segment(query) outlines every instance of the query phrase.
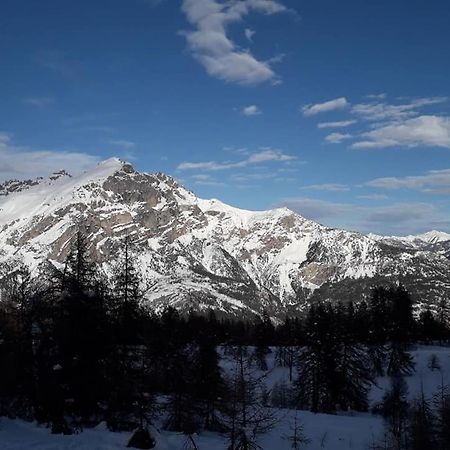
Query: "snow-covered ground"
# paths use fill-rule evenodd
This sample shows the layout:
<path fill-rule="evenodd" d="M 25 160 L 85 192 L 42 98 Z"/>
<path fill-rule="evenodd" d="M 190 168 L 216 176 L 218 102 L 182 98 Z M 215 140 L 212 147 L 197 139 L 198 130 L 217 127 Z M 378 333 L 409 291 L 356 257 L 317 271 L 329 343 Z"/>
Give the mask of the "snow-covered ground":
<path fill-rule="evenodd" d="M 305 411 L 297 411 L 280 409 L 276 411 L 279 420 L 276 426 L 268 433 L 260 438 L 258 442 L 263 450 L 286 450 L 290 448 L 290 443 L 286 438 L 290 433 L 295 417 L 303 425 L 304 433 L 310 441 L 305 448 L 309 450 L 344 450 L 348 449 L 366 450 L 373 441 L 380 437 L 383 427 L 382 419 L 369 413 L 344 413 L 336 415 L 315 414 Z M 0 418 L 0 449 L 5 450 L 107 450 L 124 449 L 131 433 L 114 433 L 107 431 L 103 423 L 94 429 L 87 429 L 78 434 L 70 436 L 51 435 L 49 429 L 32 423 Z M 450 347 L 421 346 L 412 352 L 416 363 L 416 374 L 406 378 L 409 389 L 409 395 L 411 400 L 419 394 L 422 385 L 426 396 L 430 398 L 444 379 L 444 383 L 450 382 Z M 155 432 L 158 450 L 182 450 L 185 438 L 182 434 L 163 431 L 159 433 Z M 202 433 L 194 438 L 200 450 L 216 450 L 226 449 L 227 445 L 225 437 L 212 433 Z M 380 378 L 370 394 L 371 405 L 381 399 L 385 390 L 389 385 L 389 378 Z M 288 373 L 286 369 L 274 368 L 266 379 L 269 386 L 282 379 L 288 380 Z M 442 370 L 431 370 L 428 366 L 429 357 L 437 354 Z M 273 354 L 268 357 L 269 369 L 273 368 Z"/>

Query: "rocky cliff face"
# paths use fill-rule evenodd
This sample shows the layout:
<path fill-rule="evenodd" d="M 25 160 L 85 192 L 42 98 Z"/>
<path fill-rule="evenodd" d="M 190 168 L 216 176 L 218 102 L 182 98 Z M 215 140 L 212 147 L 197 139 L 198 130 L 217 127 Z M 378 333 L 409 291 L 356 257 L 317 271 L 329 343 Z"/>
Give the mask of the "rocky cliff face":
<path fill-rule="evenodd" d="M 450 283 L 450 263 L 447 257 L 450 246 L 450 236 L 442 233 L 406 238 L 386 238 L 327 228 L 304 218 L 285 208 L 258 212 L 236 209 L 217 200 L 201 200 L 177 183 L 174 179 L 161 173 L 149 174 L 136 172 L 131 165 L 116 159 L 111 159 L 79 177 L 71 177 L 64 170 L 48 178 L 0 187 L 0 212 L 0 259 L 4 272 L 9 264 L 22 260 L 35 271 L 42 261 L 49 260 L 56 265 L 63 262 L 69 250 L 72 237 L 80 227 L 88 235 L 93 256 L 107 272 L 117 255 L 126 236 L 133 242 L 139 267 L 151 287 L 146 300 L 157 309 L 169 304 L 181 309 L 207 310 L 211 308 L 221 313 L 237 315 L 260 314 L 264 308 L 274 316 L 283 317 L 286 312 L 300 312 L 309 302 L 324 299 L 336 300 L 350 298 L 358 300 L 369 291 L 371 285 L 400 279 L 412 292 L 418 302 L 434 304 L 449 291 Z"/>

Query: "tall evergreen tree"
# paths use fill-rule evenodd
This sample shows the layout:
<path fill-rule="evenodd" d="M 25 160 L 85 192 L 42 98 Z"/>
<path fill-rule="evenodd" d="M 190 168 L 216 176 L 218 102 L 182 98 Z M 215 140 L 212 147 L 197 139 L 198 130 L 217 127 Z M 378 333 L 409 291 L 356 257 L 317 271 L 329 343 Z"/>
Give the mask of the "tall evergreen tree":
<path fill-rule="evenodd" d="M 263 388 L 263 382 L 261 377 L 257 377 L 248 358 L 247 359 L 242 346 L 236 346 L 234 356 L 234 367 L 229 381 L 230 391 L 229 408 L 227 414 L 227 425 L 230 444 L 228 450 L 247 450 L 259 448 L 256 443 L 258 435 L 265 433 L 273 427 L 275 423 L 275 418 L 273 414 L 265 405 L 262 398 Z"/>
<path fill-rule="evenodd" d="M 389 391 L 384 395 L 381 407 L 381 412 L 385 420 L 385 424 L 386 428 L 389 447 L 398 450 L 408 450 L 408 435 L 407 431 L 408 423 L 409 404 L 407 399 L 408 391 L 407 386 L 404 380 L 401 376 L 396 376 L 391 378 L 391 386 Z"/>
<path fill-rule="evenodd" d="M 415 364 L 408 350 L 414 333 L 415 325 L 412 309 L 412 301 L 410 295 L 401 284 L 396 288 L 391 288 L 390 293 L 391 304 L 390 313 L 390 327 L 388 331 L 389 340 L 388 351 L 388 364 L 387 371 L 388 375 L 410 375 L 414 370 Z"/>
<path fill-rule="evenodd" d="M 409 448 L 412 450 L 427 450 L 435 448 L 437 447 L 435 424 L 435 419 L 429 403 L 426 399 L 422 387 L 420 396 L 413 404 L 410 411 L 409 430 Z"/>

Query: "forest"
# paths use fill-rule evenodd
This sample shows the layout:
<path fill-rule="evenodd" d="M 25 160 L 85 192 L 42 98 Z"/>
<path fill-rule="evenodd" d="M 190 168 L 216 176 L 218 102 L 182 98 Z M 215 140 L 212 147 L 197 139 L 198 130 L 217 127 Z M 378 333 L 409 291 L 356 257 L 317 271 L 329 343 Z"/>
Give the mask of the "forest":
<path fill-rule="evenodd" d="M 78 232 L 64 265 L 59 268 L 49 265 L 35 278 L 24 265 L 17 266 L 1 279 L 0 330 L 0 416 L 36 421 L 49 427 L 52 434 L 72 434 L 105 422 L 111 431 L 134 431 L 127 446 L 137 448 L 154 448 L 155 441 L 152 431 L 158 422 L 165 429 L 185 434 L 184 449 L 198 449 L 194 434 L 206 430 L 226 436 L 229 450 L 260 449 L 257 438 L 276 425 L 274 409 L 285 408 L 332 414 L 347 411 L 369 412 L 384 417 L 385 435 L 372 444 L 372 449 L 450 449 L 450 389 L 443 383 L 431 401 L 422 394 L 408 402 L 404 377 L 413 374 L 415 367 L 410 352 L 417 343 L 446 345 L 450 337 L 450 309 L 446 298 L 434 308 L 415 314 L 411 297 L 404 286 L 374 287 L 368 299 L 343 298 L 341 303 L 318 303 L 279 323 L 274 323 L 267 314 L 247 320 L 219 318 L 211 311 L 181 315 L 171 306 L 155 313 L 143 301 L 146 289 L 138 274 L 131 244 L 126 240 L 111 275 L 107 277 L 91 259 L 87 237 Z M 273 354 L 277 365 L 288 369 L 289 383 L 277 383 L 270 391 L 264 386 L 268 354 Z M 368 394 L 377 377 L 390 376 L 391 384 L 380 403 L 370 408 Z M 292 449 L 304 448 L 309 440 L 301 422 L 296 420 L 288 440 Z M 439 369 L 439 360 L 434 357 L 429 360 L 430 369 Z M 227 372 L 220 363 L 225 358 L 232 362 Z"/>

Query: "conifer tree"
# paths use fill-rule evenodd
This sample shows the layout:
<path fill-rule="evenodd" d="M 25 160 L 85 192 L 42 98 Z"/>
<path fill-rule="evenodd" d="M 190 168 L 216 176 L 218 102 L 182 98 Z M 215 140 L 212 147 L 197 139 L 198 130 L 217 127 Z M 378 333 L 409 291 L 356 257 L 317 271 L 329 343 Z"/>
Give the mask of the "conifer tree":
<path fill-rule="evenodd" d="M 420 396 L 412 405 L 410 413 L 409 428 L 409 448 L 412 450 L 426 450 L 436 448 L 435 429 L 435 419 L 428 401 L 425 398 L 422 385 L 422 387 Z"/>
<path fill-rule="evenodd" d="M 336 362 L 335 357 L 337 353 L 337 345 L 330 321 L 331 317 L 327 312 L 327 308 L 322 304 L 310 308 L 305 324 L 306 338 L 306 347 L 300 354 L 298 360 L 298 378 L 296 382 L 296 388 L 299 407 L 305 407 L 313 412 L 324 412 L 333 411 L 335 407 L 332 396 L 334 387 L 332 385 L 336 371 Z"/>
<path fill-rule="evenodd" d="M 269 344 L 273 342 L 274 332 L 274 327 L 268 314 L 267 311 L 264 311 L 260 321 L 257 322 L 255 328 L 255 344 L 256 346 L 254 355 L 259 369 L 264 371 L 267 370 L 267 364 L 266 357 L 270 352 Z"/>
<path fill-rule="evenodd" d="M 438 443 L 438 448 L 441 450 L 450 449 L 450 394 L 448 386 L 444 385 L 443 375 L 441 371 L 441 383 L 437 391 L 433 397 L 433 403 L 436 413 L 436 432 Z"/>
<path fill-rule="evenodd" d="M 219 431 L 223 430 L 223 425 L 221 417 L 225 407 L 225 399 L 228 394 L 226 382 L 219 364 L 220 359 L 217 350 L 215 340 L 211 335 L 207 336 L 200 332 L 198 339 L 198 351 L 193 366 L 193 394 L 199 403 L 199 413 L 202 419 L 204 428 L 208 430 Z"/>
<path fill-rule="evenodd" d="M 303 425 L 300 421 L 297 414 L 294 416 L 294 421 L 291 425 L 291 434 L 286 437 L 290 444 L 290 448 L 293 450 L 299 450 L 305 447 L 309 444 L 310 440 L 305 436 L 304 432 Z"/>
<path fill-rule="evenodd" d="M 408 435 L 407 430 L 408 422 L 409 404 L 407 399 L 408 391 L 407 386 L 404 380 L 401 376 L 391 377 L 391 386 L 389 391 L 384 395 L 381 407 L 381 412 L 385 420 L 386 429 L 389 445 L 396 450 L 408 450 Z"/>
<path fill-rule="evenodd" d="M 415 364 L 409 352 L 410 343 L 414 332 L 415 324 L 412 311 L 412 301 L 410 295 L 402 285 L 397 286 L 399 287 L 389 289 L 390 307 L 390 317 L 388 333 L 389 343 L 387 350 L 387 375 L 410 375 L 414 370 Z"/>
<path fill-rule="evenodd" d="M 256 376 L 249 360 L 245 357 L 245 353 L 242 346 L 236 346 L 234 356 L 234 368 L 229 382 L 230 388 L 230 393 L 229 406 L 227 414 L 227 425 L 230 444 L 228 450 L 248 450 L 258 448 L 257 443 L 257 437 L 271 429 L 275 423 L 275 418 L 273 414 L 264 404 L 262 398 L 263 388 L 263 379 Z"/>
<path fill-rule="evenodd" d="M 335 356 L 338 361 L 336 372 L 335 390 L 336 402 L 342 410 L 352 409 L 365 412 L 368 408 L 368 391 L 373 382 L 373 378 L 370 369 L 370 362 L 365 347 L 359 342 L 353 326 L 357 322 L 356 317 L 356 313 L 353 304 L 351 302 L 336 315 L 336 319 L 338 328 L 336 339 L 338 343 L 338 354 Z"/>

